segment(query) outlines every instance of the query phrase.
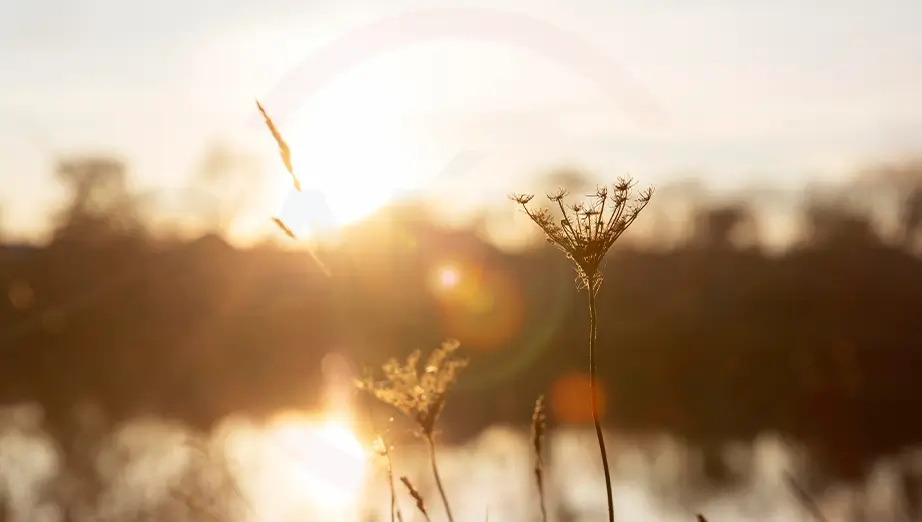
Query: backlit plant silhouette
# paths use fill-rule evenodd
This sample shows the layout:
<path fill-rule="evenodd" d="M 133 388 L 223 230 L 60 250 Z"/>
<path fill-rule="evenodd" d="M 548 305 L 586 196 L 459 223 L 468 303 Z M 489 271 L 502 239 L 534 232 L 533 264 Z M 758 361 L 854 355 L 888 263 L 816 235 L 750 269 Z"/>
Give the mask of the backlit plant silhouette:
<path fill-rule="evenodd" d="M 563 251 L 576 265 L 578 289 L 587 288 L 590 320 L 589 349 L 590 404 L 605 477 L 609 522 L 615 521 L 610 471 L 599 415 L 597 400 L 595 341 L 597 326 L 595 300 L 603 279 L 602 270 L 606 255 L 616 241 L 633 223 L 652 198 L 653 190 L 647 189 L 634 196 L 633 191 L 634 183 L 629 179 L 620 179 L 611 188 L 601 187 L 585 201 L 566 206 L 563 201 L 567 194 L 563 189 L 547 198 L 558 207 L 562 216 L 558 221 L 548 209 L 532 210 L 528 205 L 535 196 L 519 194 L 511 197 L 546 235 L 547 241 Z M 438 470 L 435 447 L 435 425 L 446 401 L 447 395 L 468 360 L 457 356 L 458 341 L 448 341 L 429 355 L 422 373 L 419 368 L 421 353 L 415 350 L 403 364 L 393 359 L 383 365 L 384 380 L 377 381 L 370 377 L 357 382 L 358 388 L 370 393 L 379 400 L 400 410 L 417 425 L 418 433 L 427 443 L 432 473 L 449 521 L 455 521 Z M 542 445 L 545 428 L 543 397 L 536 403 L 532 421 L 535 458 L 535 477 L 541 504 L 542 521 L 547 519 L 544 498 Z M 278 146 L 281 159 L 291 177 L 295 190 L 301 191 L 301 184 L 293 169 L 290 149 L 264 108 L 257 101 L 257 106 Z M 391 488 L 391 519 L 401 518 L 395 507 L 395 494 L 390 456 L 386 449 L 381 453 L 387 460 L 388 478 Z M 417 507 L 428 521 L 429 515 L 421 496 L 405 476 L 400 478 L 416 502 Z M 296 234 L 277 216 L 274 220 L 284 233 L 293 238 Z M 326 268 L 314 257 L 328 275 Z"/>
<path fill-rule="evenodd" d="M 290 148 L 275 125 L 273 121 L 261 104 L 257 100 L 256 105 L 276 143 L 279 150 L 280 157 L 287 171 L 292 178 L 293 186 L 296 191 L 301 192 L 301 183 L 294 171 L 291 156 Z M 286 235 L 292 239 L 297 239 L 293 230 L 279 217 L 273 217 L 272 220 Z M 326 266 L 310 248 L 308 252 L 325 275 L 329 276 L 330 272 Z"/>
<path fill-rule="evenodd" d="M 457 352 L 460 345 L 457 341 L 451 340 L 444 343 L 430 354 L 421 373 L 419 369 L 421 354 L 418 350 L 411 354 L 403 364 L 393 358 L 383 365 L 384 380 L 376 381 L 371 376 L 357 382 L 359 389 L 369 392 L 379 400 L 401 411 L 417 425 L 418 433 L 427 443 L 432 472 L 449 520 L 454 520 L 438 469 L 435 448 L 435 424 L 446 403 L 447 394 L 455 382 L 459 374 L 467 365 L 467 360 L 459 356 Z"/>
<path fill-rule="evenodd" d="M 397 498 L 394 480 L 394 471 L 391 453 L 392 448 L 382 434 L 378 432 L 372 446 L 372 454 L 377 457 L 383 459 L 386 478 L 390 495 L 389 513 L 391 522 L 403 522 L 402 514 L 397 505 Z"/>
<path fill-rule="evenodd" d="M 578 289 L 588 288 L 588 303 L 590 319 L 589 346 L 589 375 L 591 411 L 598 441 L 605 478 L 609 521 L 614 522 L 614 511 L 610 470 L 599 415 L 597 402 L 595 342 L 597 325 L 595 300 L 603 279 L 602 270 L 606 254 L 621 235 L 628 229 L 652 198 L 653 190 L 649 188 L 634 196 L 633 191 L 634 183 L 629 179 L 621 178 L 609 191 L 608 187 L 601 187 L 585 201 L 566 206 L 563 201 L 567 194 L 563 189 L 547 198 L 559 208 L 562 216 L 557 220 L 548 209 L 532 210 L 528 205 L 535 196 L 527 194 L 516 194 L 509 197 L 521 206 L 530 219 L 545 232 L 547 241 L 563 251 L 576 265 Z"/>

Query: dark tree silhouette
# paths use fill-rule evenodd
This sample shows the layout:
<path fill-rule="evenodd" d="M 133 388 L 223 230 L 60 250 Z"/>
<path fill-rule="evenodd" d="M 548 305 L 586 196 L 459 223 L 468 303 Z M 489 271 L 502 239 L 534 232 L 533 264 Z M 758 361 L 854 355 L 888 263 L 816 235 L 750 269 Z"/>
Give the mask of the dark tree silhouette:
<path fill-rule="evenodd" d="M 731 249 L 738 246 L 741 242 L 751 244 L 756 242 L 755 222 L 748 210 L 741 205 L 733 204 L 707 208 L 700 210 L 697 215 L 695 221 L 694 239 L 696 243 L 704 247 L 714 249 Z"/>
<path fill-rule="evenodd" d="M 443 416 L 444 437 L 457 442 L 496 422 L 526 423 L 534 397 L 548 391 L 561 375 L 583 370 L 582 351 L 570 349 L 586 330 L 586 320 L 568 280 L 569 265 L 544 247 L 515 254 L 501 251 L 472 232 L 440 227 L 416 207 L 406 206 L 347 233 L 341 246 L 322 255 L 335 276 L 327 279 L 303 252 L 270 246 L 236 248 L 214 233 L 191 241 L 153 242 L 135 214 L 124 166 L 110 159 L 91 159 L 62 164 L 61 177 L 71 192 L 51 243 L 0 246 L 0 399 L 7 404 L 33 399 L 45 408 L 45 424 L 63 448 L 78 447 L 82 431 L 73 414 L 84 401 L 100 405 L 109 426 L 141 414 L 158 415 L 205 429 L 233 411 L 262 417 L 282 409 L 320 406 L 320 361 L 330 352 L 344 353 L 355 364 L 372 366 L 454 336 L 471 352 L 471 367 Z M 744 205 L 704 205 L 693 241 L 653 249 L 627 243 L 616 247 L 598 303 L 599 351 L 614 350 L 617 364 L 597 368 L 605 390 L 606 425 L 633 433 L 669 431 L 705 449 L 713 475 L 723 474 L 715 449 L 728 441 L 745 441 L 770 430 L 810 445 L 817 466 L 827 475 L 854 478 L 865 472 L 870 460 L 922 441 L 922 393 L 917 374 L 922 362 L 918 310 L 922 308 L 922 262 L 902 239 L 881 234 L 875 217 L 834 200 L 805 206 L 803 241 L 776 255 L 735 243 L 739 230 L 759 224 Z M 449 260 L 464 260 L 473 284 L 457 303 L 433 290 L 432 267 Z M 904 229 L 918 227 L 918 216 L 904 219 Z"/>
<path fill-rule="evenodd" d="M 903 248 L 910 252 L 914 250 L 922 232 L 922 183 L 912 189 L 906 198 L 902 208 L 900 227 L 901 236 Z"/>

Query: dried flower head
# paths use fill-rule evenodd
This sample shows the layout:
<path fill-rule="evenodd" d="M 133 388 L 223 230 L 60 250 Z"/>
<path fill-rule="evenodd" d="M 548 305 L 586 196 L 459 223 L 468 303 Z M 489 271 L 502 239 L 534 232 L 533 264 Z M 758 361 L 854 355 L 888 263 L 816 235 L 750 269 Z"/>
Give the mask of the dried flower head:
<path fill-rule="evenodd" d="M 457 341 L 451 340 L 444 343 L 430 354 L 421 373 L 419 366 L 421 354 L 418 350 L 412 353 L 403 364 L 393 359 L 383 365 L 384 381 L 375 381 L 371 376 L 357 382 L 357 387 L 374 395 L 377 399 L 398 409 L 415 422 L 427 438 L 433 434 L 436 421 L 444 406 L 447 393 L 467 364 L 467 360 L 458 356 L 457 351 L 460 345 Z"/>
<path fill-rule="evenodd" d="M 514 194 L 509 198 L 521 205 L 529 218 L 543 230 L 548 242 L 565 252 L 576 264 L 579 288 L 588 287 L 593 292 L 597 291 L 602 279 L 600 270 L 605 256 L 614 243 L 634 221 L 653 196 L 653 189 L 649 188 L 634 196 L 633 191 L 635 183 L 630 179 L 622 178 L 610 188 L 606 187 L 598 188 L 595 194 L 589 195 L 587 201 L 565 206 L 563 200 L 568 194 L 563 189 L 546 197 L 557 205 L 562 215 L 558 222 L 548 209 L 531 210 L 527 205 L 535 196 L 526 194 Z"/>

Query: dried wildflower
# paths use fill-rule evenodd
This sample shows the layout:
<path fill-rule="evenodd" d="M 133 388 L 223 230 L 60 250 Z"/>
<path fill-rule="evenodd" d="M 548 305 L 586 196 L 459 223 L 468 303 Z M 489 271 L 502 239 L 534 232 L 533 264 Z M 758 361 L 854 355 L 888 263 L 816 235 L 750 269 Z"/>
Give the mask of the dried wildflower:
<path fill-rule="evenodd" d="M 430 355 L 421 374 L 419 370 L 421 352 L 414 351 L 403 364 L 393 359 L 382 365 L 385 381 L 378 381 L 368 378 L 357 382 L 358 387 L 373 394 L 377 399 L 398 409 L 417 424 L 423 436 L 430 437 L 434 432 L 435 424 L 445 404 L 446 396 L 461 370 L 467 366 L 467 360 L 457 357 L 457 351 L 461 344 L 453 340 L 444 343 Z"/>
<path fill-rule="evenodd" d="M 556 220 L 548 209 L 531 210 L 527 205 L 535 196 L 527 194 L 515 194 L 509 197 L 521 206 L 532 221 L 539 226 L 546 235 L 547 241 L 563 251 L 576 264 L 579 286 L 590 288 L 592 292 L 597 292 L 602 280 L 601 267 L 605 256 L 615 242 L 631 225 L 652 197 L 653 189 L 646 189 L 633 198 L 634 181 L 622 178 L 609 189 L 605 187 L 598 188 L 595 194 L 587 196 L 589 200 L 566 206 L 563 201 L 568 194 L 563 189 L 546 197 L 560 209 L 563 218 Z"/>
<path fill-rule="evenodd" d="M 590 403 L 605 479 L 608 508 L 609 522 L 614 522 L 614 512 L 611 477 L 602 429 L 598 413 L 595 355 L 595 344 L 597 327 L 595 298 L 602 282 L 601 269 L 605 256 L 615 242 L 630 226 L 652 198 L 653 190 L 648 188 L 632 199 L 632 191 L 634 184 L 631 180 L 622 178 L 612 186 L 612 192 L 606 187 L 598 188 L 595 194 L 587 196 L 589 201 L 565 206 L 562 200 L 568 195 L 563 189 L 547 197 L 556 204 L 563 217 L 557 222 L 548 209 L 534 211 L 528 207 L 534 196 L 518 194 L 510 196 L 512 200 L 521 205 L 529 218 L 539 226 L 546 235 L 547 241 L 566 253 L 577 267 L 577 288 L 588 288 L 589 328 L 589 373 Z"/>
<path fill-rule="evenodd" d="M 447 393 L 467 364 L 467 360 L 457 356 L 457 351 L 460 345 L 455 339 L 445 342 L 430 354 L 421 375 L 419 369 L 421 353 L 417 350 L 409 356 L 404 364 L 392 359 L 383 366 L 386 381 L 378 381 L 368 378 L 356 382 L 359 388 L 372 394 L 379 400 L 400 410 L 417 424 L 420 434 L 427 442 L 432 472 L 450 522 L 454 519 L 442 484 L 436 461 L 434 434 L 436 422 L 445 404 Z"/>

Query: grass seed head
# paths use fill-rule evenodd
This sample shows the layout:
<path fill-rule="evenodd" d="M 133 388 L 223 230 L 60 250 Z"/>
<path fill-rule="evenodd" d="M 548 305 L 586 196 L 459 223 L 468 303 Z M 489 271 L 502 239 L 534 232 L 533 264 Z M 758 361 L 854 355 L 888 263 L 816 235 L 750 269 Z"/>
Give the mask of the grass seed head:
<path fill-rule="evenodd" d="M 460 373 L 467 366 L 468 360 L 458 355 L 459 343 L 453 339 L 444 343 L 431 353 L 420 372 L 421 352 L 413 351 L 403 364 L 393 358 L 383 365 L 384 380 L 378 382 L 369 376 L 356 383 L 359 388 L 370 393 L 380 401 L 396 408 L 416 423 L 424 436 L 431 437 L 434 432 L 436 422 L 445 404 L 447 395 Z"/>
<path fill-rule="evenodd" d="M 545 399 L 543 395 L 536 400 L 533 412 L 531 428 L 532 428 L 532 437 L 533 447 L 536 457 L 539 461 L 542 459 L 543 449 L 543 441 L 546 428 Z"/>
<path fill-rule="evenodd" d="M 423 497 L 406 476 L 401 476 L 399 480 L 403 483 L 411 497 L 415 500 L 417 509 L 422 513 L 427 520 L 429 519 L 428 512 Z"/>
<path fill-rule="evenodd" d="M 291 176 L 293 181 L 293 185 L 296 190 L 300 192 L 301 188 L 300 182 L 294 172 L 291 156 L 291 152 L 287 143 L 284 139 L 271 118 L 258 100 L 256 104 L 259 111 L 263 117 L 266 124 L 270 132 L 278 145 L 280 156 L 284 165 Z"/>

